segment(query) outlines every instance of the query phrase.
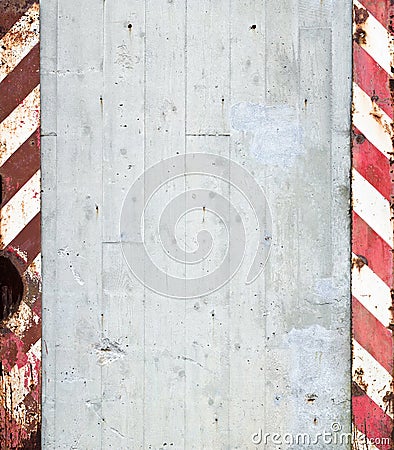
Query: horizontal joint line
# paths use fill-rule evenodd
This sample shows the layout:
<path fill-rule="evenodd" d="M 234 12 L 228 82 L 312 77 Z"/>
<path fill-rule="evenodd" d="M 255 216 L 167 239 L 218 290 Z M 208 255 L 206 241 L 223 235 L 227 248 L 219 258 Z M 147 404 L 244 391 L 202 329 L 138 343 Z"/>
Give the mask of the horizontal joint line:
<path fill-rule="evenodd" d="M 191 137 L 200 137 L 198 136 L 205 137 L 205 136 L 212 137 L 218 137 L 216 136 L 223 137 L 229 137 L 231 136 L 230 133 L 213 133 L 215 134 L 209 133 L 201 133 L 197 134 L 187 133 L 186 136 Z"/>

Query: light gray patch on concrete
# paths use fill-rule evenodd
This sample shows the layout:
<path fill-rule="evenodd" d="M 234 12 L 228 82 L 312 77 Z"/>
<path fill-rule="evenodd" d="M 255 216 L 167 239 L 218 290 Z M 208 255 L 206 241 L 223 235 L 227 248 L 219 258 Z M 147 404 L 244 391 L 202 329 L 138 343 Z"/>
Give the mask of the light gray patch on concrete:
<path fill-rule="evenodd" d="M 232 128 L 236 130 L 251 133 L 253 136 L 251 143 L 250 152 L 256 159 L 265 164 L 287 166 L 294 163 L 296 157 L 304 153 L 303 134 L 297 115 L 296 109 L 288 105 L 267 106 L 262 104 L 247 102 L 241 102 L 232 106 L 230 112 L 230 119 Z"/>
<path fill-rule="evenodd" d="M 338 405 L 347 403 L 348 395 L 346 388 L 346 374 L 341 370 L 334 370 L 343 356 L 343 348 L 338 345 L 339 335 L 337 331 L 324 328 L 318 325 L 313 325 L 303 329 L 292 329 L 288 334 L 285 341 L 289 348 L 290 365 L 292 369 L 289 375 L 291 401 L 293 405 L 294 414 L 291 420 L 287 420 L 288 433 L 306 433 L 311 436 L 313 442 L 319 438 L 319 443 L 312 447 L 292 446 L 288 448 L 317 448 L 321 449 L 332 448 L 333 443 L 328 444 L 318 437 L 318 433 L 334 433 L 334 429 L 340 432 L 348 426 L 343 421 L 343 417 L 338 416 Z M 346 448 L 339 445 L 338 448 Z"/>
<path fill-rule="evenodd" d="M 319 305 L 330 304 L 337 301 L 339 294 L 338 289 L 335 285 L 333 278 L 329 277 L 327 278 L 321 278 L 316 281 L 314 286 L 312 299 L 311 302 Z"/>

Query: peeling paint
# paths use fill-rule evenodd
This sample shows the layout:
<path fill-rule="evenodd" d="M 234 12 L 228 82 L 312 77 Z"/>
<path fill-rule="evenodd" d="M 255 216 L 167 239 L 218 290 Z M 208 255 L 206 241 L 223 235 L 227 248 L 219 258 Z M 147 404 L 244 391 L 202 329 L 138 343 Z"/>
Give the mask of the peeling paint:
<path fill-rule="evenodd" d="M 41 449 L 41 285 L 40 262 L 40 141 L 39 34 L 39 3 L 31 0 L 0 2 L 0 96 L 2 100 L 0 107 L 0 177 L 1 181 L 0 226 L 0 425 L 0 445 L 2 449 L 14 449 L 18 448 Z"/>
<path fill-rule="evenodd" d="M 94 346 L 97 356 L 97 361 L 99 365 L 103 366 L 114 362 L 125 357 L 125 352 L 120 343 L 115 341 L 113 342 L 107 338 L 103 338 L 102 341 Z"/>

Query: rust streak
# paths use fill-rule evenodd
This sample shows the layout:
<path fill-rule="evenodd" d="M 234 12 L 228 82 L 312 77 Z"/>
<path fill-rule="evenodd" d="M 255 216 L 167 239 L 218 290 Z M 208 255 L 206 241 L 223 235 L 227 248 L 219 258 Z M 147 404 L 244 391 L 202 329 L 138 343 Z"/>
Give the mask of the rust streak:
<path fill-rule="evenodd" d="M 358 8 L 355 4 L 354 7 L 354 21 L 356 25 L 360 25 L 365 23 L 369 16 L 369 14 L 367 10 L 363 8 Z"/>

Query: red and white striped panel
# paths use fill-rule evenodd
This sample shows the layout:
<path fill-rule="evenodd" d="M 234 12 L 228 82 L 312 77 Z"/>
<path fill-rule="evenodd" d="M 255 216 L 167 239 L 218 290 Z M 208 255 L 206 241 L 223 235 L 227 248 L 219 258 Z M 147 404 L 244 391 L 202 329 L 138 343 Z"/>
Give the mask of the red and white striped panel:
<path fill-rule="evenodd" d="M 393 240 L 392 204 L 394 200 L 393 177 L 393 94 L 392 90 L 394 35 L 391 25 L 392 8 L 389 0 L 353 0 L 353 108 L 352 112 L 353 128 L 352 206 L 353 224 L 353 241 L 352 288 L 353 304 L 352 315 L 353 355 L 352 362 L 353 384 L 352 401 L 354 436 L 354 449 L 392 449 L 393 413 L 393 336 L 392 332 Z"/>
<path fill-rule="evenodd" d="M 1 185 L 0 210 L 0 449 L 40 449 L 41 395 L 41 305 L 40 222 L 40 148 L 39 33 L 39 4 L 31 0 L 10 0 L 0 2 L 0 167 Z"/>

